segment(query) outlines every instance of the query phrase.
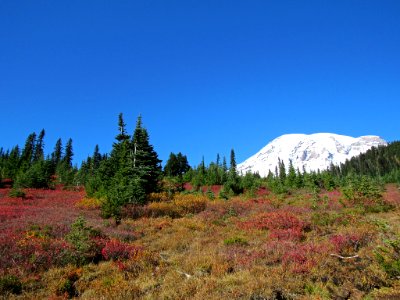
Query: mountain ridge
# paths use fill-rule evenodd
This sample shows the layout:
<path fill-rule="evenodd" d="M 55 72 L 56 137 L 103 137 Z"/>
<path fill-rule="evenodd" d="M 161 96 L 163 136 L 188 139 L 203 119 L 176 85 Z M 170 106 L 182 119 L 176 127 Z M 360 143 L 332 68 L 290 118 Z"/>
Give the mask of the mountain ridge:
<path fill-rule="evenodd" d="M 258 173 L 262 176 L 266 176 L 270 172 L 275 173 L 275 168 L 277 167 L 279 158 L 288 167 L 291 160 L 295 169 L 310 171 L 314 171 L 327 169 L 331 164 L 338 165 L 353 157 L 365 152 L 374 146 L 387 145 L 387 142 L 380 137 L 375 135 L 367 135 L 358 137 L 354 137 L 332 133 L 320 133 L 308 134 L 295 133 L 291 134 L 286 134 L 276 138 L 270 142 L 259 151 L 241 163 L 237 165 L 237 170 L 239 174 L 244 174 L 248 172 Z"/>

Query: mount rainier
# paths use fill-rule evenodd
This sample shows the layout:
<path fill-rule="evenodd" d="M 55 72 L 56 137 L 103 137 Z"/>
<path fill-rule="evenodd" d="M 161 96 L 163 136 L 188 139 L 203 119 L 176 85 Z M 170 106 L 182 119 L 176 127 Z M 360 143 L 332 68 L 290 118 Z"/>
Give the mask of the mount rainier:
<path fill-rule="evenodd" d="M 291 160 L 295 169 L 310 171 L 324 170 L 328 168 L 332 162 L 335 166 L 346 161 L 345 160 L 365 152 L 374 146 L 387 145 L 387 142 L 378 136 L 362 136 L 357 138 L 341 135 L 329 133 L 317 133 L 308 135 L 304 134 L 288 134 L 278 137 L 268 144 L 257 153 L 238 165 L 237 170 L 239 174 L 244 174 L 248 172 L 258 173 L 262 176 L 267 176 L 269 171 L 275 174 L 275 168 L 278 164 L 279 159 L 285 163 L 287 169 L 289 165 L 289 160 Z"/>

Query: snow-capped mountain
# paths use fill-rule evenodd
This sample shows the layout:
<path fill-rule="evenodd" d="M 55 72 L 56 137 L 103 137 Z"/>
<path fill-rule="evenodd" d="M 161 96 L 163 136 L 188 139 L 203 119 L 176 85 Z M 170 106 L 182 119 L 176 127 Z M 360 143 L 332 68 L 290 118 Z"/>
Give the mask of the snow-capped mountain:
<path fill-rule="evenodd" d="M 309 135 L 303 134 L 289 134 L 278 137 L 268 144 L 257 153 L 238 165 L 237 168 L 239 174 L 244 174 L 247 172 L 257 172 L 262 176 L 267 176 L 269 170 L 274 173 L 279 159 L 283 161 L 287 168 L 289 165 L 289 160 L 292 160 L 293 166 L 301 171 L 305 168 L 305 170 L 310 171 L 324 170 L 328 168 L 331 163 L 337 165 L 352 157 L 365 152 L 373 146 L 387 145 L 387 142 L 378 136 L 362 136 L 357 138 L 329 133 L 318 133 Z"/>

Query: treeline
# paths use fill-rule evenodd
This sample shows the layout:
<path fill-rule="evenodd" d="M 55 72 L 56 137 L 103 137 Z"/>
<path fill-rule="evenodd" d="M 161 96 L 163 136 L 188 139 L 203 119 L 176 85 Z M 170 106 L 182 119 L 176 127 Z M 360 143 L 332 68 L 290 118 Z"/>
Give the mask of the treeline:
<path fill-rule="evenodd" d="M 71 138 L 63 148 L 61 139 L 58 140 L 52 153 L 45 158 L 44 153 L 44 139 L 45 133 L 43 129 L 38 136 L 35 132 L 29 135 L 21 151 L 18 145 L 7 151 L 0 149 L 0 183 L 6 181 L 13 184 L 13 189 L 18 190 L 22 188 L 54 188 L 57 184 L 61 184 L 66 188 L 84 185 L 88 196 L 102 199 L 102 212 L 105 217 L 114 217 L 117 222 L 119 221 L 122 207 L 127 204 L 144 204 L 147 200 L 148 195 L 159 190 L 162 177 L 161 161 L 149 141 L 149 135 L 147 131 L 142 125 L 142 119 L 139 115 L 136 124 L 136 128 L 131 136 L 127 132 L 125 123 L 121 112 L 118 121 L 118 131 L 110 154 L 101 154 L 97 144 L 92 155 L 83 161 L 79 169 L 72 166 L 73 151 Z M 14 193 L 18 195 L 24 194 Z"/>
<path fill-rule="evenodd" d="M 235 154 L 233 148 L 230 153 L 230 163 L 228 168 L 225 156 L 221 161 L 219 154 L 218 154 L 215 162 L 211 162 L 208 166 L 206 166 L 203 158 L 200 164 L 196 167 L 192 168 L 188 165 L 186 156 L 185 156 L 180 153 L 177 154 L 171 153 L 164 169 L 165 180 L 175 183 L 177 187 L 183 188 L 183 183 L 191 183 L 194 191 L 198 191 L 205 186 L 220 185 L 224 186 L 219 195 L 224 198 L 242 193 L 244 189 L 249 187 L 244 184 L 237 172 Z M 260 177 L 252 174 L 251 177 L 255 179 Z M 174 172 L 174 170 L 179 170 L 179 172 Z"/>
<path fill-rule="evenodd" d="M 370 189 L 377 182 L 400 182 L 400 141 L 370 149 L 365 153 L 353 158 L 338 166 L 333 165 L 327 170 L 312 172 L 295 169 L 291 161 L 287 167 L 280 159 L 274 173 L 270 172 L 267 177 L 261 178 L 257 173 L 238 174 L 236 168 L 235 151 L 231 150 L 228 167 L 226 158 L 217 155 L 216 160 L 206 166 L 204 158 L 198 166 L 190 167 L 186 156 L 181 153 L 171 153 L 163 170 L 157 154 L 149 140 L 149 132 L 143 127 L 141 115 L 138 118 L 132 135 L 128 134 L 122 112 L 118 118 L 118 130 L 110 154 L 101 154 L 97 144 L 92 155 L 83 161 L 79 169 L 72 165 L 73 151 L 71 138 L 64 146 L 60 138 L 56 143 L 53 152 L 45 157 L 44 150 L 45 131 L 30 134 L 21 150 L 18 145 L 6 151 L 0 147 L 0 182 L 9 179 L 15 189 L 26 188 L 52 188 L 61 183 L 66 187 L 77 186 L 84 186 L 88 196 L 101 199 L 103 216 L 112 217 L 119 223 L 122 208 L 128 204 L 145 204 L 153 192 L 166 191 L 172 194 L 183 190 L 186 183 L 191 183 L 192 192 L 203 192 L 205 187 L 216 185 L 222 186 L 219 195 L 213 195 L 209 187 L 210 197 L 226 198 L 245 192 L 251 195 L 257 192 L 261 186 L 277 193 L 287 193 L 294 189 L 305 188 L 316 191 L 320 189 L 332 190 L 338 187 L 353 187 L 357 189 Z"/>
<path fill-rule="evenodd" d="M 73 151 L 72 144 L 72 139 L 68 140 L 64 149 L 62 144 L 62 140 L 58 139 L 55 145 L 54 150 L 51 154 L 45 157 L 44 152 L 44 144 L 45 130 L 43 129 L 39 134 L 31 133 L 27 138 L 24 146 L 21 150 L 18 145 L 9 150 L 5 151 L 0 147 L 0 179 L 9 179 L 13 184 L 14 188 L 50 188 L 59 183 L 68 185 L 73 183 L 77 169 L 72 166 Z"/>
<path fill-rule="evenodd" d="M 286 193 L 295 189 L 306 188 L 310 190 L 321 190 L 319 189 L 331 190 L 339 187 L 346 188 L 350 185 L 355 186 L 359 186 L 363 185 L 367 189 L 371 187 L 391 182 L 400 183 L 400 142 L 393 142 L 386 146 L 373 147 L 365 153 L 346 161 L 339 166 L 332 165 L 326 170 L 307 172 L 304 170 L 295 169 L 290 160 L 288 168 L 283 161 L 279 160 L 275 172 L 269 172 L 266 178 L 261 178 L 258 174 L 246 173 L 236 177 L 234 181 L 234 189 L 228 187 L 233 186 L 228 181 L 228 176 L 236 167 L 233 149 L 231 155 L 231 165 L 228 170 L 225 157 L 220 163 L 220 156 L 218 155 L 216 161 L 206 166 L 203 160 L 197 167 L 188 169 L 185 173 L 173 178 L 178 182 L 190 182 L 195 190 L 199 190 L 201 186 L 223 185 L 220 197 L 224 197 L 240 193 L 244 191 L 253 194 L 258 189 L 263 186 L 276 193 Z"/>

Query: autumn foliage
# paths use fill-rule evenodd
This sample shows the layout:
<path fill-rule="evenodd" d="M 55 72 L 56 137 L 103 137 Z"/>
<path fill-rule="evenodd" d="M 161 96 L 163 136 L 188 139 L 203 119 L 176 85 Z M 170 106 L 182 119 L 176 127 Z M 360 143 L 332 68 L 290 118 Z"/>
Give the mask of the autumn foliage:
<path fill-rule="evenodd" d="M 19 294 L 24 298 L 58 299 L 65 298 L 96 298 L 201 299 L 290 299 L 295 296 L 300 299 L 315 299 L 375 297 L 385 299 L 398 295 L 400 269 L 398 265 L 400 249 L 396 229 L 399 225 L 397 216 L 400 202 L 400 191 L 395 186 L 387 186 L 387 190 L 376 204 L 389 202 L 393 210 L 372 212 L 353 205 L 339 190 L 315 192 L 300 191 L 286 195 L 280 195 L 264 190 L 252 198 L 238 196 L 227 200 L 209 198 L 206 193 L 153 194 L 149 204 L 126 206 L 121 224 L 117 227 L 112 219 L 101 219 L 99 201 L 86 197 L 83 191 L 24 189 L 25 198 L 9 197 L 10 188 L 0 188 L 0 292 L 5 295 Z"/>

